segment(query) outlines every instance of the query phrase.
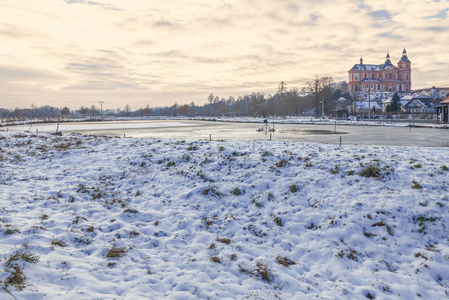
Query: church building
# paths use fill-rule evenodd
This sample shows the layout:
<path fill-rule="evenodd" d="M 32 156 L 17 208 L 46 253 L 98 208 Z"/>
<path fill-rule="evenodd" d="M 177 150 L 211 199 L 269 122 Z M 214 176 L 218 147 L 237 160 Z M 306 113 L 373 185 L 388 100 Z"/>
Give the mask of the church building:
<path fill-rule="evenodd" d="M 372 93 L 379 92 L 411 92 L 411 62 L 408 58 L 405 48 L 404 48 L 401 59 L 396 66 L 391 63 L 390 56 L 387 52 L 386 60 L 384 64 L 376 65 L 363 63 L 363 58 L 360 58 L 360 64 L 356 64 L 348 71 L 349 75 L 349 82 L 348 87 L 351 94 L 359 92 L 368 92 Z"/>

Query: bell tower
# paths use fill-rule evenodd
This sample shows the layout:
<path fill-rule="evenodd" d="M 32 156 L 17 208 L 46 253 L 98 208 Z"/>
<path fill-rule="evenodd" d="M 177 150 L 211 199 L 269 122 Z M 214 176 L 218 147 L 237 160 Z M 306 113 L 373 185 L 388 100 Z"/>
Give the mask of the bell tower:
<path fill-rule="evenodd" d="M 404 46 L 404 50 L 403 50 L 401 59 L 398 63 L 398 79 L 402 81 L 403 86 L 402 90 L 406 92 L 410 92 L 411 90 L 411 62 L 408 58 L 407 53 L 405 48 Z"/>

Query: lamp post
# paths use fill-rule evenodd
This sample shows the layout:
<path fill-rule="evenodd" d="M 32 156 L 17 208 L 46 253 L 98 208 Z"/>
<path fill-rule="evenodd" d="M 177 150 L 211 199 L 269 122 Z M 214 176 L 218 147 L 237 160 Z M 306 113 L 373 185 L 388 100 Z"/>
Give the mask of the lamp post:
<path fill-rule="evenodd" d="M 369 115 L 368 117 L 370 118 L 368 118 L 370 121 L 371 117 L 371 113 L 370 98 L 370 85 L 369 83 L 368 96 L 369 110 Z"/>
<path fill-rule="evenodd" d="M 99 102 L 101 106 L 100 115 L 101 120 L 102 118 L 102 104 L 106 102 L 104 101 L 98 101 L 98 104 Z"/>

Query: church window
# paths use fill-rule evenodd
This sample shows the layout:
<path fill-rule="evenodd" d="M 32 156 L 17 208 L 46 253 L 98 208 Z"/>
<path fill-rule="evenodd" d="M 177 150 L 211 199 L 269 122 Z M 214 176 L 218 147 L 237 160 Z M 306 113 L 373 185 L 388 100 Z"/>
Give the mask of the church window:
<path fill-rule="evenodd" d="M 364 78 L 366 79 L 367 78 L 367 74 L 364 74 Z"/>
<path fill-rule="evenodd" d="M 392 79 L 392 73 L 389 73 L 389 79 Z"/>
<path fill-rule="evenodd" d="M 407 80 L 409 79 L 409 75 L 406 76 Z"/>
<path fill-rule="evenodd" d="M 374 79 L 374 74 L 372 74 L 372 79 Z"/>

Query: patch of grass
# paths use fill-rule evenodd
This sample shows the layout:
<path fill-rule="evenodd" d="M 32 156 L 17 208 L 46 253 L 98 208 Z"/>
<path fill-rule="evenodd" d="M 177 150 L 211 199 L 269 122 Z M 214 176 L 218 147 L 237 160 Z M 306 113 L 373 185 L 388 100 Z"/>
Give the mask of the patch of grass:
<path fill-rule="evenodd" d="M 412 181 L 413 185 L 410 187 L 413 189 L 421 189 L 423 188 L 419 183 L 414 180 Z"/>
<path fill-rule="evenodd" d="M 129 231 L 131 232 L 129 233 L 131 237 L 135 237 L 140 235 L 140 233 L 135 230 L 131 230 L 133 231 Z"/>
<path fill-rule="evenodd" d="M 72 221 L 72 224 L 78 224 L 80 220 L 87 221 L 87 218 L 78 216 Z"/>
<path fill-rule="evenodd" d="M 376 166 L 372 165 L 369 165 L 363 169 L 359 174 L 360 176 L 367 177 L 372 177 L 379 178 L 381 174 L 381 170 Z"/>
<path fill-rule="evenodd" d="M 125 256 L 127 251 L 126 250 L 126 249 L 114 246 L 111 249 L 110 248 L 106 254 L 106 257 L 109 258 L 119 258 Z"/>
<path fill-rule="evenodd" d="M 92 240 L 92 238 L 88 236 L 83 236 L 79 237 L 75 237 L 74 241 L 77 243 L 85 245 L 87 245 L 91 244 Z"/>
<path fill-rule="evenodd" d="M 269 283 L 272 281 L 273 277 L 270 270 L 266 264 L 264 264 L 261 260 L 256 263 L 255 271 L 262 279 L 263 280 Z"/>
<path fill-rule="evenodd" d="M 295 184 L 293 184 L 289 186 L 289 189 L 291 193 L 295 193 L 295 192 L 299 191 L 299 189 L 297 185 Z"/>
<path fill-rule="evenodd" d="M 211 256 L 210 259 L 211 261 L 217 263 L 221 263 L 220 259 L 216 256 Z"/>
<path fill-rule="evenodd" d="M 279 226 L 283 226 L 283 222 L 281 217 L 277 216 L 278 217 L 275 217 L 273 221 Z"/>
<path fill-rule="evenodd" d="M 66 245 L 66 243 L 60 240 L 53 239 L 51 242 L 51 244 L 56 246 L 65 247 Z"/>
<path fill-rule="evenodd" d="M 22 290 L 25 286 L 25 276 L 22 269 L 19 266 L 15 265 L 6 269 L 5 271 L 10 273 L 11 275 L 5 279 L 5 290 L 8 285 L 14 285 L 20 290 Z"/>
<path fill-rule="evenodd" d="M 283 266 L 288 267 L 291 265 L 296 265 L 296 262 L 292 261 L 292 260 L 286 257 L 283 257 L 279 256 L 275 259 L 277 259 L 278 263 L 282 264 Z"/>
<path fill-rule="evenodd" d="M 21 231 L 17 228 L 11 227 L 6 229 L 4 234 L 6 235 L 10 235 L 16 233 L 20 233 Z"/>
<path fill-rule="evenodd" d="M 418 252 L 419 253 L 415 253 L 414 257 L 418 258 L 421 257 L 425 259 L 426 260 L 428 260 L 428 257 L 427 257 L 422 254 Z"/>
<path fill-rule="evenodd" d="M 171 167 L 176 165 L 177 164 L 173 161 L 169 161 L 167 164 L 167 167 Z"/>
<path fill-rule="evenodd" d="M 94 232 L 94 226 L 91 225 L 86 228 L 86 232 Z"/>
<path fill-rule="evenodd" d="M 239 188 L 241 187 L 237 187 L 231 191 L 231 195 L 232 194 L 236 196 L 244 194 L 243 193 L 243 191 Z"/>
<path fill-rule="evenodd" d="M 414 165 L 410 168 L 413 169 L 417 169 L 422 167 L 423 166 L 419 163 Z"/>
<path fill-rule="evenodd" d="M 262 157 L 273 156 L 273 154 L 271 152 L 267 151 L 266 151 L 262 153 Z"/>
<path fill-rule="evenodd" d="M 350 170 L 349 172 L 348 170 L 348 176 L 353 176 L 355 172 L 354 170 Z"/>
<path fill-rule="evenodd" d="M 330 173 L 336 175 L 334 174 L 338 174 L 340 171 L 339 167 L 340 166 L 336 165 L 334 167 L 330 169 Z"/>
<path fill-rule="evenodd" d="M 357 255 L 357 251 L 354 249 L 350 250 L 342 250 L 338 253 L 337 254 L 338 257 L 343 258 L 347 257 L 349 259 L 356 261 L 358 261 Z"/>
<path fill-rule="evenodd" d="M 386 227 L 387 231 L 390 236 L 393 236 L 393 231 L 392 227 L 387 225 Z"/>
<path fill-rule="evenodd" d="M 288 161 L 284 159 L 282 159 L 275 164 L 276 166 L 276 167 L 280 168 L 282 167 L 286 167 L 288 163 Z"/>
<path fill-rule="evenodd" d="M 364 230 L 364 235 L 369 238 L 370 237 L 375 236 L 377 235 L 369 232 L 365 231 Z"/>
<path fill-rule="evenodd" d="M 217 238 L 217 242 L 218 241 L 225 244 L 230 244 L 231 242 L 232 241 L 228 238 Z"/>
<path fill-rule="evenodd" d="M 39 259 L 39 257 L 31 251 L 23 248 L 16 251 L 9 257 L 5 263 L 6 266 L 10 266 L 12 262 L 17 261 L 24 261 L 30 263 L 37 263 Z"/>

